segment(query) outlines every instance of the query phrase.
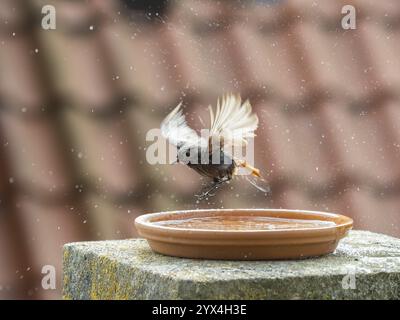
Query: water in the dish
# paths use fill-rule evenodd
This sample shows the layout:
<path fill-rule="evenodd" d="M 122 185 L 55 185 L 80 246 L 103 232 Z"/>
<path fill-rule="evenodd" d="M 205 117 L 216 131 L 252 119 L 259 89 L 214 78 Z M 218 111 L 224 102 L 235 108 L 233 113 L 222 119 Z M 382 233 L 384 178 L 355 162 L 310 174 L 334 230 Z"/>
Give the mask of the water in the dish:
<path fill-rule="evenodd" d="M 190 229 L 217 230 L 271 230 L 294 229 L 302 229 L 317 228 L 335 226 L 335 223 L 331 221 L 315 220 L 291 219 L 274 217 L 254 216 L 229 216 L 223 215 L 217 216 L 197 217 L 192 217 L 184 219 L 168 220 L 153 222 L 158 225 L 175 228 Z"/>

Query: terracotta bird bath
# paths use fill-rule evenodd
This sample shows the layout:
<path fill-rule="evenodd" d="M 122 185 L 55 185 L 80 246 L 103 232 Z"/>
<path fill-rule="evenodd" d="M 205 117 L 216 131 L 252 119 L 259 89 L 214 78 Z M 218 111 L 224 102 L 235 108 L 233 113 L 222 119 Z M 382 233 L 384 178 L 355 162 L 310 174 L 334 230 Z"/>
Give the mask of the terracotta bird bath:
<path fill-rule="evenodd" d="M 276 209 L 218 209 L 214 210 L 196 210 L 165 212 L 143 215 L 136 218 L 135 224 L 140 236 L 144 237 L 155 252 L 171 256 L 190 258 L 236 260 L 263 260 L 298 259 L 328 254 L 333 252 L 336 248 L 340 239 L 346 236 L 353 224 L 352 219 L 342 215 L 324 212 Z"/>

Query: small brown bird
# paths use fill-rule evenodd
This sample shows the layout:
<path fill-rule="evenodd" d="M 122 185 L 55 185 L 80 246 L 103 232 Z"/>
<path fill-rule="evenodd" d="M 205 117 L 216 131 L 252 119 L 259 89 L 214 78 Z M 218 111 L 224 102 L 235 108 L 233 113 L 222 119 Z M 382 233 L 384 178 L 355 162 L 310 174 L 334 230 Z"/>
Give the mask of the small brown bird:
<path fill-rule="evenodd" d="M 210 119 L 210 128 L 206 134 L 199 136 L 193 129 L 188 126 L 181 108 L 182 102 L 161 122 L 161 133 L 169 142 L 177 147 L 177 162 L 184 163 L 201 175 L 212 179 L 211 184 L 206 187 L 197 198 L 201 199 L 214 195 L 210 193 L 219 188 L 222 184 L 227 183 L 236 175 L 239 167 L 248 168 L 250 176 L 256 177 L 263 181 L 259 170 L 253 167 L 245 161 L 240 159 L 236 159 L 228 150 L 237 147 L 242 148 L 248 143 L 246 139 L 255 136 L 254 132 L 257 128 L 258 124 L 258 118 L 256 114 L 252 113 L 252 109 L 249 101 L 247 99 L 242 105 L 240 95 L 227 94 L 218 100 L 215 114 L 213 108 L 209 105 Z M 266 193 L 269 192 L 269 187 L 263 188 L 259 186 L 247 176 L 245 176 L 248 181 L 259 190 Z"/>

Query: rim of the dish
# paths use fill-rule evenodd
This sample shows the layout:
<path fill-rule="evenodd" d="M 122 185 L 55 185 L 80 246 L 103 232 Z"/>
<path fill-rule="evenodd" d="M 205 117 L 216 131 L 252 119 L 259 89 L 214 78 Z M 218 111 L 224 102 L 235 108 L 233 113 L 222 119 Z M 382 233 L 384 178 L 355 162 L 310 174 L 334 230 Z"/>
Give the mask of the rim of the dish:
<path fill-rule="evenodd" d="M 334 213 L 319 211 L 288 209 L 211 209 L 189 210 L 167 211 L 162 212 L 145 214 L 140 216 L 135 219 L 135 224 L 139 229 L 152 233 L 170 234 L 177 235 L 181 234 L 190 235 L 190 237 L 214 234 L 229 236 L 234 236 L 240 234 L 250 236 L 272 236 L 285 235 L 287 236 L 301 234 L 307 233 L 307 236 L 317 236 L 335 231 L 339 229 L 350 229 L 353 224 L 353 220 L 346 216 Z M 309 227 L 294 229 L 289 228 L 261 230 L 257 229 L 231 230 L 205 229 L 197 228 L 179 228 L 168 226 L 154 224 L 153 220 L 164 216 L 185 215 L 189 215 L 194 213 L 203 214 L 211 213 L 216 214 L 226 214 L 238 212 L 246 213 L 255 212 L 253 213 L 262 212 L 266 213 L 271 212 L 294 213 L 323 218 L 329 218 L 324 221 L 330 221 L 335 222 L 335 225 L 314 227 Z M 335 219 L 343 220 L 343 223 L 337 223 Z"/>

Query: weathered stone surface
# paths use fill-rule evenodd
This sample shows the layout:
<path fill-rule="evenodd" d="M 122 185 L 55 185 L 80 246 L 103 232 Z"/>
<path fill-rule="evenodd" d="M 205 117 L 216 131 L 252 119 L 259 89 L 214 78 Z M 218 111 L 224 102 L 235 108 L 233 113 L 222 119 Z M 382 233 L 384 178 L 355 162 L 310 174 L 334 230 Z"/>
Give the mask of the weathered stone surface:
<path fill-rule="evenodd" d="M 364 231 L 352 231 L 348 237 L 342 240 L 335 253 L 327 256 L 312 259 L 292 261 L 260 261 L 254 262 L 195 260 L 169 257 L 153 253 L 145 240 L 138 239 L 130 240 L 72 243 L 64 246 L 64 298 L 69 299 L 400 299 L 400 239 Z M 343 281 L 348 288 L 355 284 L 355 288 L 343 289 Z"/>

